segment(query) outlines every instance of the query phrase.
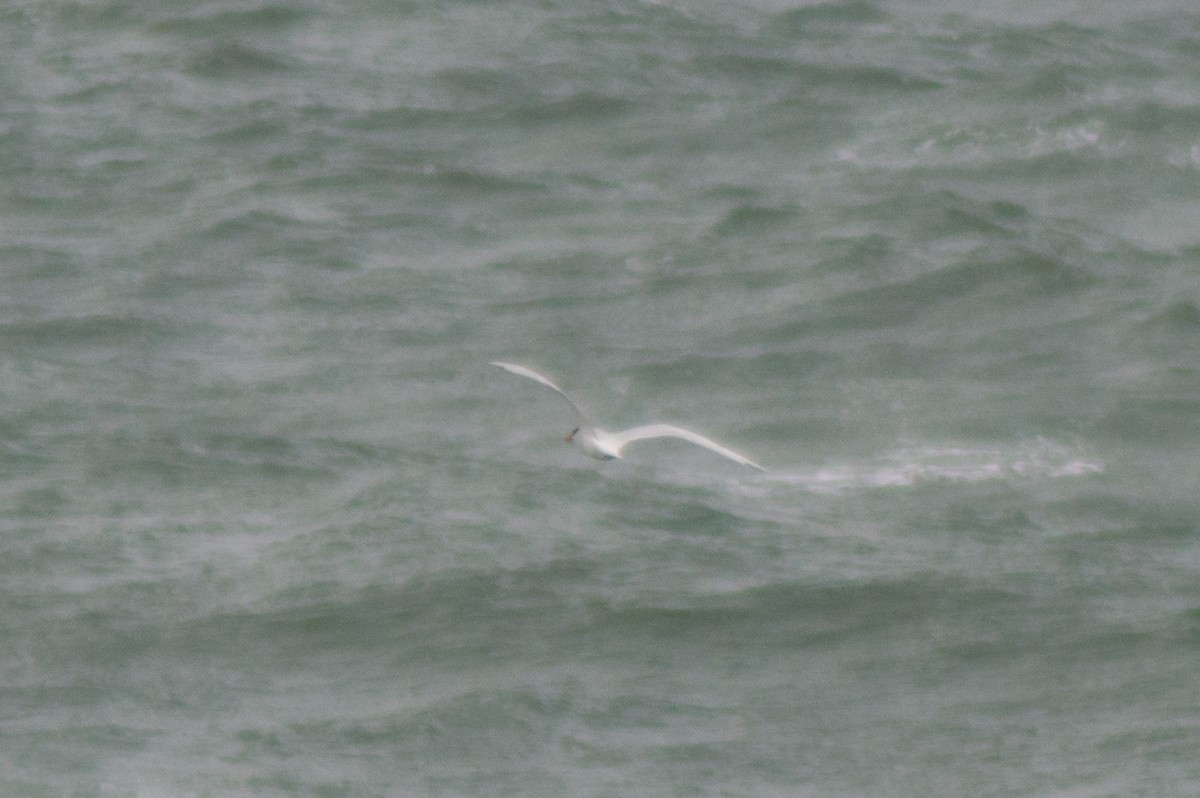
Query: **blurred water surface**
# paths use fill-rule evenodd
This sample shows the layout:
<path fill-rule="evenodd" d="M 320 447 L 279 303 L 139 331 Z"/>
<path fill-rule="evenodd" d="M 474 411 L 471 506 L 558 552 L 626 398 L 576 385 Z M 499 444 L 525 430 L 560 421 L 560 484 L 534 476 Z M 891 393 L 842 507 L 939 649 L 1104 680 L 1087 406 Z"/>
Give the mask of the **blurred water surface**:
<path fill-rule="evenodd" d="M 1200 12 L 1187 3 L 953 2 L 352 2 L 50 0 L 12 3 L 0 15 L 0 471 L 0 791 L 7 795 L 564 796 L 1194 795 L 1200 790 L 1198 510 L 1200 419 Z M 560 442 L 573 421 L 550 393 L 486 365 L 497 357 L 543 368 L 616 428 L 659 419 L 693 426 L 766 464 L 759 475 L 680 443 L 640 443 L 624 462 L 593 463 Z"/>

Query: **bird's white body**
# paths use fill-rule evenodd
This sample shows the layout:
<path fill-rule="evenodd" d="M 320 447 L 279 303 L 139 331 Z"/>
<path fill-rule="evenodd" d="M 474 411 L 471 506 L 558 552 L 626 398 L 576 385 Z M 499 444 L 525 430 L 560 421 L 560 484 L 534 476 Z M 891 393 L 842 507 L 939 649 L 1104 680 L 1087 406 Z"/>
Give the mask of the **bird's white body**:
<path fill-rule="evenodd" d="M 738 463 L 762 471 L 766 470 L 750 459 L 696 432 L 668 424 L 651 424 L 617 432 L 610 432 L 592 425 L 583 411 L 554 381 L 530 368 L 516 364 L 495 361 L 491 364 L 511 373 L 530 379 L 556 392 L 570 404 L 581 422 L 566 438 L 567 442 L 578 442 L 584 453 L 599 460 L 622 459 L 624 448 L 629 444 L 639 440 L 668 437 L 677 438 L 705 448 Z"/>
<path fill-rule="evenodd" d="M 601 429 L 589 427 L 581 429 L 571 435 L 572 440 L 578 443 L 585 454 L 596 459 L 603 460 L 620 459 L 622 456 L 619 443 L 607 432 Z"/>

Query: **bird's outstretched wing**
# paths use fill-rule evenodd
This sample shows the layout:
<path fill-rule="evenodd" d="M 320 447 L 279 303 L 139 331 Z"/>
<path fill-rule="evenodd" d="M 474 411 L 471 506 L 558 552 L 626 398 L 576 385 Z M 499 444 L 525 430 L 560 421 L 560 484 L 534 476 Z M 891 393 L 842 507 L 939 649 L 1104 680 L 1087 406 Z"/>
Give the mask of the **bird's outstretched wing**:
<path fill-rule="evenodd" d="M 618 450 L 628 444 L 639 440 L 664 437 L 671 437 L 681 439 L 705 448 L 740 464 L 765 472 L 765 468 L 746 457 L 698 433 L 679 427 L 667 424 L 651 424 L 608 434 L 617 446 Z"/>
<path fill-rule="evenodd" d="M 496 361 L 489 363 L 510 373 L 530 379 L 552 390 L 568 402 L 581 419 L 586 419 L 586 415 L 576 402 L 561 389 L 554 381 L 530 368 L 518 364 Z"/>

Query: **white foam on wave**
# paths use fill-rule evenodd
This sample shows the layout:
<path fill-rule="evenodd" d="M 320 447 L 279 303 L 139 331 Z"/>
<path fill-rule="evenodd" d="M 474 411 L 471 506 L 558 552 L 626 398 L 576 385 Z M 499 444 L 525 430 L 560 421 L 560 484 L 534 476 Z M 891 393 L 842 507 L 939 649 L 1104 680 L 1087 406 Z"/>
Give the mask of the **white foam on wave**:
<path fill-rule="evenodd" d="M 763 476 L 760 481 L 787 484 L 822 493 L 837 493 L 860 489 L 908 487 L 937 482 L 973 483 L 1007 479 L 1050 479 L 1076 477 L 1103 473 L 1107 468 L 1104 462 L 1087 455 L 1079 448 L 1042 439 L 1009 447 L 960 445 L 914 445 L 888 451 L 864 461 L 824 466 L 813 471 L 773 471 Z"/>

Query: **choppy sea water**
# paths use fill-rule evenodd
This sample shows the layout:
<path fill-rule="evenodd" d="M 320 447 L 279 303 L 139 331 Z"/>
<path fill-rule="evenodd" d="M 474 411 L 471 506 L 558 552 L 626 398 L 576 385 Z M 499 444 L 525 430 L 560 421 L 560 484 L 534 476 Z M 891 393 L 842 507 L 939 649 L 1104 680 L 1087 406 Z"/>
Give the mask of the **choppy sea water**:
<path fill-rule="evenodd" d="M 1200 466 L 1200 109 L 1200 12 L 1187 3 L 951 2 L 306 2 L 13 2 L 0 13 L 0 628 L 0 794 L 19 796 L 709 796 L 1191 796 L 1200 791 Z M 640 442 L 622 462 L 592 462 L 562 442 L 573 418 L 552 393 L 488 366 L 496 358 L 544 369 L 615 428 L 660 420 L 693 426 L 765 464 L 761 475 L 679 442 Z"/>

